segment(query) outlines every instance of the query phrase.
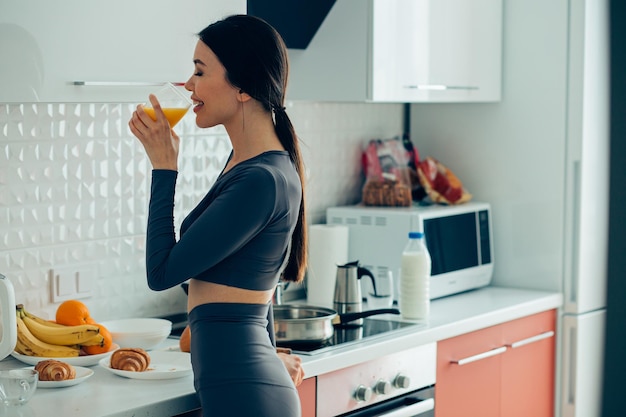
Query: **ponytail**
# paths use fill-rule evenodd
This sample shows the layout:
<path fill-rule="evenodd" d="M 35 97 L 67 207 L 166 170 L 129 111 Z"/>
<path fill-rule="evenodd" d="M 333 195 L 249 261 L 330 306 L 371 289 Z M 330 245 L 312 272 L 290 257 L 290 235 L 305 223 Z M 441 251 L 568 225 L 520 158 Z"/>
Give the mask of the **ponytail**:
<path fill-rule="evenodd" d="M 282 145 L 287 150 L 300 178 L 302 193 L 298 219 L 292 237 L 289 259 L 282 276 L 283 280 L 296 282 L 298 283 L 303 282 L 307 264 L 308 253 L 307 242 L 308 242 L 307 233 L 305 209 L 305 182 L 304 165 L 297 137 L 292 124 L 283 106 L 274 110 L 275 122 L 275 130 Z"/>

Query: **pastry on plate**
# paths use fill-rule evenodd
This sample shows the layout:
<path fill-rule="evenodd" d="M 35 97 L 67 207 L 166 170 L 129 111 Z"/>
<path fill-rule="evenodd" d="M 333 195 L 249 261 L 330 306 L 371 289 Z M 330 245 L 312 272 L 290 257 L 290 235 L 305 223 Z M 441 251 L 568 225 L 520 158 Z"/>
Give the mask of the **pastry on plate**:
<path fill-rule="evenodd" d="M 115 351 L 114 351 L 110 358 L 110 368 L 134 372 L 142 372 L 148 369 L 150 362 L 150 356 L 144 349 L 138 348 L 121 348 Z"/>
<path fill-rule="evenodd" d="M 35 366 L 34 369 L 38 371 L 40 381 L 62 381 L 75 379 L 76 375 L 76 371 L 73 366 L 63 361 L 51 359 L 39 361 Z"/>

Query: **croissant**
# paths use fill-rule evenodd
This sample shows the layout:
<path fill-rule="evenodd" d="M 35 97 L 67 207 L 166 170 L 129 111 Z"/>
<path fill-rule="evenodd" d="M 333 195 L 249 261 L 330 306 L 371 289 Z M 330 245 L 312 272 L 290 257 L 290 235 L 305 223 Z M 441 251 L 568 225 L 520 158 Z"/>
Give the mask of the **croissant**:
<path fill-rule="evenodd" d="M 42 360 L 35 365 L 34 369 L 38 371 L 39 375 L 38 377 L 40 381 L 61 381 L 74 379 L 76 376 L 76 370 L 71 364 L 57 360 L 50 359 L 46 360 Z"/>
<path fill-rule="evenodd" d="M 111 368 L 127 371 L 138 372 L 142 372 L 146 370 L 150 363 L 150 356 L 144 349 L 138 348 L 121 348 L 115 351 L 114 351 L 110 358 L 110 364 Z"/>

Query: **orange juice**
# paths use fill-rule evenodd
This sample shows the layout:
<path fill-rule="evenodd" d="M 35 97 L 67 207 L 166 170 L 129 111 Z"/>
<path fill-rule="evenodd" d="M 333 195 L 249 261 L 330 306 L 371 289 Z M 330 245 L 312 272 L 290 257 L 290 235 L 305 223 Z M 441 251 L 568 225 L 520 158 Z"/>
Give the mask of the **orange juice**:
<path fill-rule="evenodd" d="M 166 117 L 170 125 L 170 127 L 174 127 L 182 118 L 188 110 L 187 108 L 161 108 Z M 156 117 L 155 113 L 154 108 L 150 107 L 143 107 L 144 111 L 154 120 L 156 120 Z"/>

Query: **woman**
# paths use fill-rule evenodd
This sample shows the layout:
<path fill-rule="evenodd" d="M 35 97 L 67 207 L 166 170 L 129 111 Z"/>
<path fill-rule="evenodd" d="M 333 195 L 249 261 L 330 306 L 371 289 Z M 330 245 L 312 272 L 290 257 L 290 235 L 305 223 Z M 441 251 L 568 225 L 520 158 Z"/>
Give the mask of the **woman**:
<path fill-rule="evenodd" d="M 284 107 L 288 68 L 286 48 L 278 33 L 260 18 L 238 14 L 212 24 L 200 32 L 193 60 L 196 70 L 184 87 L 192 93 L 197 126 L 205 128 L 223 124 L 232 143 L 232 152 L 222 172 L 209 192 L 184 220 L 181 226 L 180 239 L 176 241 L 173 223 L 173 207 L 179 139 L 169 126 L 155 97 L 151 95 L 150 99 L 158 116 L 155 122 L 138 106 L 129 123 L 132 133 L 141 141 L 152 164 L 152 186 L 147 229 L 147 281 L 151 289 L 163 290 L 189 280 L 188 303 L 194 385 L 200 399 L 204 416 L 299 416 L 301 411 L 297 392 L 287 370 L 277 355 L 273 343 L 271 298 L 279 277 L 301 283 L 306 265 L 306 245 L 303 182 L 304 171 L 297 138 Z"/>

